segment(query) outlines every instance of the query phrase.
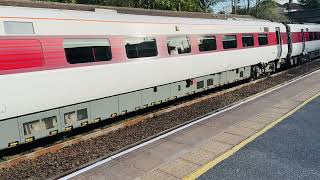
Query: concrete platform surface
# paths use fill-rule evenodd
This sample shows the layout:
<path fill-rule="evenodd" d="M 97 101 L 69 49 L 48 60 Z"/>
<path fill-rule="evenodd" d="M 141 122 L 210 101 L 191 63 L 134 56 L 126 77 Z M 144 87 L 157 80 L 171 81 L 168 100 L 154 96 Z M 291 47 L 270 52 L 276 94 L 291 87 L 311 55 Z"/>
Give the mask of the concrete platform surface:
<path fill-rule="evenodd" d="M 141 148 L 81 174 L 72 179 L 99 179 L 103 180 L 110 179 L 114 180 L 139 179 L 181 179 L 208 163 L 268 125 L 289 112 L 320 91 L 320 71 L 309 76 L 272 92 L 242 105 L 205 120 L 188 128 Z"/>
<path fill-rule="evenodd" d="M 199 180 L 222 180 L 220 179 L 229 180 L 248 180 L 263 179 L 267 180 L 272 179 L 320 179 L 320 111 L 320 97 L 319 97 L 308 104 L 267 132 L 249 144 L 227 159 L 208 171 L 206 173 L 199 177 Z"/>

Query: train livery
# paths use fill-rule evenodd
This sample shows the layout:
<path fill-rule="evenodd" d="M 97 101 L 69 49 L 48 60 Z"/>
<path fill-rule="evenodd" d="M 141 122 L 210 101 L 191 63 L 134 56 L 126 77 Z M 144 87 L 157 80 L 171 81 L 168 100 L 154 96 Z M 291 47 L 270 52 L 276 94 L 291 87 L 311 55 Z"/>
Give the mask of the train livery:
<path fill-rule="evenodd" d="M 320 25 L 312 24 L 286 24 L 257 20 L 225 20 L 122 14 L 101 11 L 93 12 L 36 8 L 0 6 L 0 82 L 1 86 L 0 97 L 0 149 L 12 147 L 83 126 L 112 118 L 205 90 L 274 72 L 282 66 L 293 65 L 320 55 Z"/>

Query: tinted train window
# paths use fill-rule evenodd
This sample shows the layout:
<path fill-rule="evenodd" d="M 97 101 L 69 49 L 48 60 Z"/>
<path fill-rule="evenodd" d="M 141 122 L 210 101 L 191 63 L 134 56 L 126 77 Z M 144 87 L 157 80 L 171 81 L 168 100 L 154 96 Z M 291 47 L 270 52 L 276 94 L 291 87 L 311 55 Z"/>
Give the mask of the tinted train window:
<path fill-rule="evenodd" d="M 236 35 L 225 35 L 223 38 L 223 47 L 224 49 L 237 48 L 237 42 Z"/>
<path fill-rule="evenodd" d="M 127 56 L 129 59 L 145 57 L 150 57 L 157 56 L 158 54 L 156 42 L 155 38 L 145 37 L 141 37 L 143 38 L 126 38 L 125 43 L 126 52 Z"/>
<path fill-rule="evenodd" d="M 268 38 L 267 34 L 259 34 L 258 37 L 258 41 L 260 46 L 265 45 L 269 44 L 268 43 Z"/>
<path fill-rule="evenodd" d="M 318 32 L 314 32 L 314 40 L 319 40 L 320 39 L 319 34 Z"/>
<path fill-rule="evenodd" d="M 199 36 L 198 42 L 199 50 L 200 52 L 207 51 L 212 51 L 217 49 L 216 40 L 215 36 L 201 36 L 200 38 Z"/>
<path fill-rule="evenodd" d="M 112 56 L 111 58 L 111 50 L 110 46 L 101 46 L 97 47 L 93 47 L 93 49 L 95 61 L 107 61 L 111 60 Z"/>
<path fill-rule="evenodd" d="M 108 40 L 106 39 L 66 39 L 65 38 L 64 43 L 65 52 L 68 63 L 73 64 L 84 63 L 93 62 L 104 61 L 108 61 L 112 59 L 112 56 L 110 44 Z"/>
<path fill-rule="evenodd" d="M 254 46 L 254 38 L 252 34 L 243 34 L 242 37 L 242 41 L 243 47 L 249 47 Z"/>
<path fill-rule="evenodd" d="M 313 32 L 309 32 L 309 39 L 310 41 L 314 40 L 314 33 Z"/>
<path fill-rule="evenodd" d="M 171 55 L 175 55 L 179 54 L 190 53 L 191 51 L 191 44 L 189 38 L 186 36 L 183 36 L 179 37 L 169 37 L 167 41 L 168 53 Z"/>

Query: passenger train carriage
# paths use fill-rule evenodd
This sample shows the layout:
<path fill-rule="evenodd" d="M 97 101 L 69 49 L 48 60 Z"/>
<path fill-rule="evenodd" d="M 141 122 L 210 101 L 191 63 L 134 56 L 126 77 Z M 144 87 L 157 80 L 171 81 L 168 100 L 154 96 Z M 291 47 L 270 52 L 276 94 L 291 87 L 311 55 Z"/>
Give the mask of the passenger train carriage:
<path fill-rule="evenodd" d="M 306 56 L 310 57 L 319 55 L 320 43 L 320 25 L 285 24 L 265 21 L 224 20 L 208 19 L 164 17 L 155 16 L 119 14 L 115 12 L 93 12 L 0 6 L 0 82 L 1 86 L 0 97 L 0 149 L 11 147 L 94 123 L 195 93 L 238 81 L 258 76 L 264 73 L 273 72 L 283 64 L 294 63 Z"/>

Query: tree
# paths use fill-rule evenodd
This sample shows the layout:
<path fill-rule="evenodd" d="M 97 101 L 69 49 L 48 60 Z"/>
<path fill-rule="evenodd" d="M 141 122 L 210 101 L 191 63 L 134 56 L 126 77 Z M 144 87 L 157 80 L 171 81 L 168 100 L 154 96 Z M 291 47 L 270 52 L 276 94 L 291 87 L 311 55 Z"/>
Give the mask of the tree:
<path fill-rule="evenodd" d="M 247 7 L 246 11 L 247 9 L 246 13 L 249 14 L 250 9 L 251 5 L 251 1 L 253 0 L 247 0 Z"/>
<path fill-rule="evenodd" d="M 288 22 L 288 18 L 283 14 L 279 11 L 277 2 L 274 0 L 257 0 L 256 6 L 251 9 L 249 14 L 257 18 L 280 22 Z"/>
<path fill-rule="evenodd" d="M 309 9 L 313 9 L 320 8 L 320 1 L 318 0 L 299 0 L 299 2 L 304 8 Z"/>
<path fill-rule="evenodd" d="M 283 14 L 281 13 L 277 3 L 275 0 L 255 0 L 257 1 L 255 5 L 255 6 L 249 8 L 249 13 L 247 13 L 247 9 L 246 7 L 238 8 L 237 10 L 238 14 L 247 15 L 249 14 L 250 15 L 255 17 L 259 19 L 263 19 L 280 22 L 289 22 L 288 18 Z"/>
<path fill-rule="evenodd" d="M 211 7 L 222 1 L 223 0 L 198 0 L 198 3 L 200 7 L 204 12 L 208 12 L 210 8 Z"/>
<path fill-rule="evenodd" d="M 40 1 L 59 2 L 64 3 L 85 4 L 97 5 L 112 6 L 124 7 L 137 8 L 153 9 L 166 10 L 180 11 L 205 12 L 209 12 L 211 7 L 215 5 L 219 2 L 224 0 L 37 0 Z"/>
<path fill-rule="evenodd" d="M 40 0 L 43 1 L 59 2 L 68 3 L 89 4 L 94 5 L 117 6 L 120 7 L 141 8 L 150 9 L 169 10 L 180 11 L 178 10 L 185 11 L 190 11 L 201 12 L 206 11 L 207 8 L 221 0 Z"/>

